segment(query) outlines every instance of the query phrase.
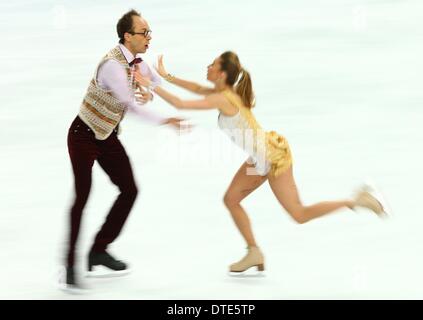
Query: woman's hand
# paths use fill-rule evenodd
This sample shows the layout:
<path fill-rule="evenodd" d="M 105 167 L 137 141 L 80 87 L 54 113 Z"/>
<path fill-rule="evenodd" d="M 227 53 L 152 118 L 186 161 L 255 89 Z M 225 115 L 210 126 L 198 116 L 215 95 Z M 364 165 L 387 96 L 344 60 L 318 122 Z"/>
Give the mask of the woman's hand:
<path fill-rule="evenodd" d="M 161 77 L 166 78 L 168 75 L 168 73 L 165 68 L 163 62 L 163 55 L 160 55 L 158 58 L 158 64 L 155 68 L 157 72 L 158 72 Z"/>
<path fill-rule="evenodd" d="M 134 73 L 134 77 L 135 81 L 138 86 L 147 87 L 151 86 L 152 82 L 151 80 L 145 77 L 143 77 L 139 71 L 135 71 Z"/>
<path fill-rule="evenodd" d="M 144 104 L 153 99 L 153 95 L 147 90 L 140 86 L 138 86 L 138 89 L 140 90 L 135 91 L 135 97 L 138 103 L 143 104 Z"/>

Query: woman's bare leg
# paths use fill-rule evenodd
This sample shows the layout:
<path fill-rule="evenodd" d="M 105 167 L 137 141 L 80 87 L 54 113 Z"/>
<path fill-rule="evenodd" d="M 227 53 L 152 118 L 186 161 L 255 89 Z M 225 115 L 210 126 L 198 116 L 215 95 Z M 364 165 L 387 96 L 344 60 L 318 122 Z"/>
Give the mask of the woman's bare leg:
<path fill-rule="evenodd" d="M 320 202 L 313 205 L 305 206 L 301 203 L 293 175 L 292 165 L 288 170 L 283 173 L 276 178 L 269 175 L 269 183 L 272 190 L 280 203 L 296 222 L 300 223 L 304 223 L 316 218 L 327 214 L 339 209 L 347 207 L 348 208 L 352 208 L 354 204 L 353 200 L 332 201 Z"/>
<path fill-rule="evenodd" d="M 267 176 L 254 175 L 250 174 L 255 171 L 254 167 L 245 162 L 240 168 L 234 177 L 224 197 L 224 203 L 230 212 L 233 219 L 238 229 L 245 240 L 249 247 L 255 247 L 257 246 L 254 238 L 250 222 L 247 214 L 240 204 L 241 201 L 261 185 L 267 180 Z M 247 175 L 247 168 L 249 174 Z"/>

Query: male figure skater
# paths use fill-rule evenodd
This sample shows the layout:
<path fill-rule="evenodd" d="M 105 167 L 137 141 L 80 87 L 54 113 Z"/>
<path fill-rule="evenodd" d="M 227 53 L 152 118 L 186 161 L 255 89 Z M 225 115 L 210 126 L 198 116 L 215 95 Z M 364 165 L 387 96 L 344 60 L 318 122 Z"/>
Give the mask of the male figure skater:
<path fill-rule="evenodd" d="M 182 119 L 174 118 L 166 118 L 149 110 L 143 105 L 152 98 L 151 92 L 140 88 L 142 93 L 135 96 L 136 86 L 133 75 L 136 69 L 147 77 L 151 78 L 156 85 L 160 83 L 160 79 L 139 56 L 147 51 L 151 38 L 151 31 L 147 22 L 137 11 L 131 10 L 123 15 L 117 23 L 117 32 L 119 39 L 119 44 L 107 53 L 98 65 L 94 76 L 90 83 L 77 116 L 72 123 L 69 129 L 67 142 L 74 175 L 75 187 L 75 199 L 70 211 L 70 230 L 66 261 L 66 275 L 62 283 L 67 288 L 78 288 L 74 270 L 76 245 L 78 237 L 83 210 L 89 196 L 91 185 L 92 166 L 96 160 L 112 181 L 119 188 L 120 193 L 113 205 L 103 225 L 97 234 L 88 256 L 88 270 L 91 271 L 94 266 L 99 265 L 105 266 L 115 272 L 121 272 L 127 270 L 127 264 L 116 259 L 107 252 L 107 248 L 118 236 L 129 214 L 137 195 L 137 189 L 129 159 L 118 137 L 120 129 L 120 123 L 127 111 L 136 115 L 141 119 L 156 125 L 168 124 L 180 129 Z"/>

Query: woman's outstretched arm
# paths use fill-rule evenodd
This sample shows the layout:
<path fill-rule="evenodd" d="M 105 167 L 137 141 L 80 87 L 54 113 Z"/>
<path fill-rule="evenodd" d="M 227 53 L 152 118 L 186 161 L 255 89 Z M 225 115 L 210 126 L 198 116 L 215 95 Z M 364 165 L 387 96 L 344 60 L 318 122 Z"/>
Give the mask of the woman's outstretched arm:
<path fill-rule="evenodd" d="M 211 109 L 217 109 L 226 115 L 233 115 L 237 113 L 238 109 L 227 101 L 221 93 L 214 93 L 206 96 L 202 99 L 194 100 L 183 100 L 164 89 L 159 86 L 154 86 L 151 80 L 142 76 L 140 73 L 136 72 L 134 75 L 134 79 L 139 86 L 148 87 L 154 92 L 167 102 L 173 106 L 178 109 L 204 110 Z"/>
<path fill-rule="evenodd" d="M 191 109 L 196 110 L 217 109 L 221 109 L 218 107 L 222 105 L 222 98 L 220 94 L 211 94 L 206 96 L 202 99 L 194 100 L 183 100 L 162 88 L 158 86 L 159 87 L 155 87 L 154 92 L 167 102 L 173 106 L 178 109 Z"/>
<path fill-rule="evenodd" d="M 171 83 L 176 85 L 189 91 L 200 95 L 209 95 L 215 93 L 215 89 L 210 87 L 203 86 L 197 83 L 189 81 L 170 75 L 166 70 L 163 63 L 163 55 L 160 55 L 158 59 L 158 66 L 156 69 L 160 76 L 165 79 Z"/>

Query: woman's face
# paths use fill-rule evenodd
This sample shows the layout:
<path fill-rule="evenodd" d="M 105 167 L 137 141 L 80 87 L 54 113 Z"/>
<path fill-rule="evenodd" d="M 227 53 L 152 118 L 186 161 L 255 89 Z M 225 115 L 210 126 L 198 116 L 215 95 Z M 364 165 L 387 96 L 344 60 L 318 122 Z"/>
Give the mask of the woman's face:
<path fill-rule="evenodd" d="M 207 80 L 212 81 L 210 82 L 215 82 L 222 77 L 223 73 L 221 70 L 220 61 L 220 57 L 214 60 L 213 63 L 208 66 L 207 71 Z"/>

